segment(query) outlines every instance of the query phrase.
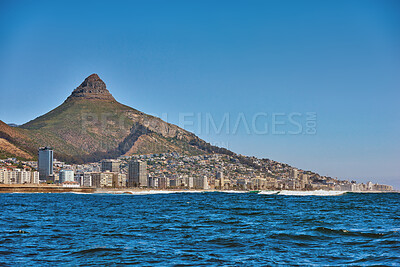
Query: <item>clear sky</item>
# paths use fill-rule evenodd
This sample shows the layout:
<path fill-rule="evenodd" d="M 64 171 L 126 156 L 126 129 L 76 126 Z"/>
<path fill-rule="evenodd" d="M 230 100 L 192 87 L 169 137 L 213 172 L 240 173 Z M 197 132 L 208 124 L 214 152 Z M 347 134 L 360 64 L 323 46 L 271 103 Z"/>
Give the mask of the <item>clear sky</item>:
<path fill-rule="evenodd" d="M 237 153 L 268 158 L 334 177 L 366 181 L 371 180 L 391 184 L 400 189 L 400 1 L 394 1 L 170 1 L 2 1 L 0 7 L 0 119 L 8 123 L 22 124 L 58 106 L 90 74 L 97 73 L 106 83 L 109 90 L 118 101 L 147 113 L 167 117 L 168 121 L 178 125 L 186 115 L 184 127 L 209 142 L 227 147 Z M 231 124 L 219 132 L 212 127 L 207 131 L 206 115 L 211 117 L 219 127 L 227 113 Z M 311 122 L 311 128 L 316 128 L 316 133 L 308 134 L 306 111 L 317 114 Z M 303 128 L 300 134 L 289 134 L 295 124 L 289 121 L 289 115 Z M 270 127 L 267 133 L 261 131 L 266 123 Z"/>

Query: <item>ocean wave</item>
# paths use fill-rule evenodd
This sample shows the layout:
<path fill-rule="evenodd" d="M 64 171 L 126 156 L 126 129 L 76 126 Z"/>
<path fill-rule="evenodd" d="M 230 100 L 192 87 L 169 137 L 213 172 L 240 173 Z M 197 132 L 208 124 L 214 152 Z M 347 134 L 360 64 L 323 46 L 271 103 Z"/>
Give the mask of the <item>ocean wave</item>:
<path fill-rule="evenodd" d="M 278 193 L 278 195 L 295 196 L 337 196 L 342 195 L 348 193 L 345 191 L 327 191 L 323 190 L 307 191 L 297 191 L 283 190 Z"/>
<path fill-rule="evenodd" d="M 101 252 L 112 252 L 121 251 L 121 249 L 114 248 L 98 247 L 97 248 L 85 249 L 78 251 L 73 252 L 72 254 L 85 254 L 83 255 L 90 254 L 95 254 Z"/>
<path fill-rule="evenodd" d="M 313 230 L 320 233 L 329 234 L 333 234 L 351 236 L 358 236 L 372 238 L 381 238 L 390 235 L 394 233 L 393 231 L 378 233 L 380 232 L 365 232 L 352 230 L 340 229 L 335 229 L 323 227 L 318 227 Z"/>
<path fill-rule="evenodd" d="M 124 190 L 122 191 L 101 191 L 93 193 L 91 194 L 104 194 L 123 195 L 143 195 L 162 194 L 167 194 L 183 192 L 185 191 L 170 191 L 164 190 L 166 191 L 160 190 L 145 190 L 141 191 L 129 190 Z"/>
<path fill-rule="evenodd" d="M 73 191 L 69 192 L 55 192 L 50 194 L 72 194 L 85 195 L 94 194 L 96 193 L 81 192 L 76 192 Z"/>
<path fill-rule="evenodd" d="M 240 242 L 238 238 L 224 237 L 219 237 L 208 240 L 207 239 L 207 243 L 214 245 L 216 245 L 226 247 L 242 247 L 245 245 L 241 242 Z"/>
<path fill-rule="evenodd" d="M 248 193 L 248 191 L 241 191 L 229 190 L 226 190 L 222 191 L 218 191 L 216 192 L 229 193 Z"/>
<path fill-rule="evenodd" d="M 184 190 L 126 189 L 105 189 L 94 195 L 54 194 L 0 195 L 0 204 L 3 216 L 0 222 L 0 251 L 13 254 L 0 256 L 0 264 L 32 266 L 43 265 L 83 265 L 93 266 L 134 264 L 151 266 L 204 265 L 254 266 L 271 265 L 295 266 L 391 265 L 396 265 L 399 261 L 400 238 L 399 211 L 400 200 L 399 195 L 383 194 L 361 194 L 325 197 L 311 196 L 287 196 L 247 194 L 226 194 L 212 190 L 197 192 L 193 194 L 175 194 L 189 192 Z M 114 195 L 106 192 L 124 193 L 128 191 L 159 194 L 150 195 Z M 222 261 L 214 264 L 210 259 Z"/>
<path fill-rule="evenodd" d="M 289 240 L 308 241 L 317 241 L 321 239 L 322 238 L 317 236 L 306 234 L 295 234 L 283 233 L 279 233 L 277 234 L 273 234 L 269 237 L 271 238 L 280 240 L 284 239 Z"/>

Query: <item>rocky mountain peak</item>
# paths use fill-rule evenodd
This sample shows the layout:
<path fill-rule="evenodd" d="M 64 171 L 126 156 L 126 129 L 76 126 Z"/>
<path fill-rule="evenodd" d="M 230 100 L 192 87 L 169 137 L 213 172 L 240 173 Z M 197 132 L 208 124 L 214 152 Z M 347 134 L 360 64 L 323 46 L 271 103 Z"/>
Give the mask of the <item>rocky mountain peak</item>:
<path fill-rule="evenodd" d="M 107 91 L 106 85 L 100 78 L 97 74 L 93 74 L 89 76 L 81 83 L 81 85 L 80 86 L 76 88 L 68 98 L 67 101 L 69 100 L 76 99 L 93 99 L 111 101 L 115 101 L 114 97 L 111 94 L 108 90 Z"/>

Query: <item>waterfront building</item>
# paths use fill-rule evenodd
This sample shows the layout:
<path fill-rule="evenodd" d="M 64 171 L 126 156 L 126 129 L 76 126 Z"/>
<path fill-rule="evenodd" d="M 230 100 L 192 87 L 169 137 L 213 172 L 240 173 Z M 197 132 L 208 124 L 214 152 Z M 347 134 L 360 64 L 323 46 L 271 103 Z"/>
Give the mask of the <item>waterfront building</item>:
<path fill-rule="evenodd" d="M 92 180 L 92 186 L 97 188 L 106 187 L 113 187 L 113 179 L 114 173 L 109 172 L 105 172 L 103 173 L 93 173 L 91 174 Z"/>
<path fill-rule="evenodd" d="M 373 186 L 373 190 L 380 191 L 393 191 L 393 186 L 386 185 L 376 184 Z"/>
<path fill-rule="evenodd" d="M 83 178 L 81 180 L 81 186 L 87 187 L 91 187 L 93 186 L 92 179 L 92 173 L 90 172 L 84 172 L 83 174 Z"/>
<path fill-rule="evenodd" d="M 38 153 L 38 163 L 39 179 L 43 181 L 52 180 L 51 176 L 53 176 L 53 149 L 49 147 L 40 147 Z M 53 180 L 54 182 L 54 177 Z"/>
<path fill-rule="evenodd" d="M 14 171 L 9 171 L 8 174 L 8 180 L 9 184 L 17 184 L 18 182 L 17 175 L 17 171 L 13 170 Z"/>
<path fill-rule="evenodd" d="M 155 177 L 149 177 L 148 180 L 148 187 L 151 188 L 158 188 L 159 186 L 159 178 Z"/>
<path fill-rule="evenodd" d="M 8 170 L 6 169 L 0 169 L 0 184 L 9 184 L 8 175 Z"/>
<path fill-rule="evenodd" d="M 124 174 L 113 172 L 113 183 L 112 187 L 115 188 L 122 188 L 126 187 L 126 181 L 127 183 L 126 175 Z"/>
<path fill-rule="evenodd" d="M 121 188 L 126 187 L 127 179 L 125 174 L 118 173 L 116 172 L 111 172 L 107 171 L 105 172 L 84 172 L 81 176 L 81 180 L 80 185 L 86 187 L 94 187 L 99 188 L 103 187 L 116 188 Z"/>
<path fill-rule="evenodd" d="M 356 185 L 352 183 L 348 183 L 340 185 L 341 192 L 342 191 L 356 191 Z"/>
<path fill-rule="evenodd" d="M 74 176 L 74 171 L 70 170 L 60 170 L 59 175 L 59 183 L 63 183 L 68 181 L 69 182 L 73 182 L 75 181 Z"/>
<path fill-rule="evenodd" d="M 119 173 L 120 171 L 120 162 L 117 160 L 109 159 L 111 160 L 103 160 L 101 163 L 101 172 L 106 172 L 106 171 Z"/>
<path fill-rule="evenodd" d="M 292 169 L 290 172 L 290 178 L 293 179 L 297 179 L 298 177 L 298 170 L 296 169 Z"/>
<path fill-rule="evenodd" d="M 265 189 L 266 179 L 261 177 L 257 177 L 253 179 L 253 189 Z"/>
<path fill-rule="evenodd" d="M 309 176 L 306 174 L 303 173 L 299 175 L 300 181 L 300 186 L 301 188 L 299 189 L 304 189 L 306 186 L 307 185 L 309 184 Z"/>
<path fill-rule="evenodd" d="M 288 189 L 293 190 L 295 190 L 299 188 L 299 182 L 295 180 L 291 180 L 287 182 L 287 185 Z"/>
<path fill-rule="evenodd" d="M 265 179 L 264 188 L 267 189 L 274 189 L 278 187 L 278 183 L 276 179 L 274 178 L 268 177 Z"/>
<path fill-rule="evenodd" d="M 168 177 L 162 176 L 164 177 L 158 177 L 158 188 L 163 189 L 165 189 L 169 187 L 170 182 Z"/>
<path fill-rule="evenodd" d="M 144 161 L 136 160 L 138 161 L 133 161 L 129 162 L 128 171 L 128 187 L 147 187 L 148 185 L 147 167 L 147 163 Z"/>
<path fill-rule="evenodd" d="M 209 187 L 208 180 L 206 176 L 202 176 L 204 177 L 196 177 L 194 180 L 194 187 L 197 189 L 205 189 L 205 190 L 209 189 Z"/>
<path fill-rule="evenodd" d="M 178 188 L 181 188 L 186 187 L 186 182 L 184 178 L 182 177 L 177 177 L 176 180 L 176 184 Z"/>
<path fill-rule="evenodd" d="M 83 173 L 75 173 L 75 172 L 74 170 L 75 175 L 74 176 L 74 181 L 78 182 L 80 186 L 83 184 Z M 74 168 L 75 170 L 78 168 Z"/>
<path fill-rule="evenodd" d="M 366 185 L 367 189 L 367 190 L 371 190 L 372 191 L 374 186 L 372 182 L 369 181 L 369 183 L 368 181 Z"/>
<path fill-rule="evenodd" d="M 219 181 L 219 189 L 224 189 L 225 185 L 225 183 L 223 171 L 217 171 L 216 175 L 216 179 L 220 180 Z"/>
<path fill-rule="evenodd" d="M 177 186 L 177 179 L 170 179 L 169 182 L 169 186 L 173 188 L 176 188 Z"/>
<path fill-rule="evenodd" d="M 40 179 L 39 178 L 39 172 L 35 171 L 33 172 L 31 172 L 31 176 L 30 183 L 33 184 L 39 184 Z"/>
<path fill-rule="evenodd" d="M 5 169 L 1 169 L 0 172 L 0 183 L 5 184 L 38 184 L 39 182 L 39 173 L 36 171 L 33 172 L 25 170 L 18 169 L 10 170 Z"/>
<path fill-rule="evenodd" d="M 17 169 L 17 183 L 20 184 L 30 184 L 31 182 L 31 173 L 32 172 L 28 171 Z"/>
<path fill-rule="evenodd" d="M 194 186 L 194 181 L 193 177 L 185 177 L 185 183 L 188 188 L 193 188 Z"/>
<path fill-rule="evenodd" d="M 243 178 L 238 178 L 240 179 L 237 179 L 236 183 L 239 189 L 245 190 L 248 189 L 248 180 Z"/>

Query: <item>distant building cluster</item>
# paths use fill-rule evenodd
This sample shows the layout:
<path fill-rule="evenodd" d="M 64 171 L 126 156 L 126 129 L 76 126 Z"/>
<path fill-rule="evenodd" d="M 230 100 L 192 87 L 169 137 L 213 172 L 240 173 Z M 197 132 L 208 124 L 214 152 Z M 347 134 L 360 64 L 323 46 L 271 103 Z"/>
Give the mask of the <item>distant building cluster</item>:
<path fill-rule="evenodd" d="M 0 184 L 39 184 L 39 173 L 40 172 L 21 169 L 13 169 L 1 168 L 0 171 Z"/>
<path fill-rule="evenodd" d="M 123 188 L 181 189 L 242 190 L 324 190 L 349 191 L 392 191 L 393 187 L 388 185 L 374 184 L 370 182 L 364 184 L 353 181 L 341 180 L 294 168 L 288 165 L 267 159 L 258 159 L 254 157 L 236 156 L 217 154 L 193 156 L 181 155 L 175 152 L 162 154 L 140 155 L 129 157 L 121 157 L 117 159 L 109 159 L 94 163 L 70 165 L 56 160 L 53 155 L 53 149 L 49 147 L 41 147 L 38 153 L 38 162 L 21 162 L 14 159 L 0 160 L 4 164 L 0 166 L 0 183 L 6 184 L 41 183 L 52 183 L 61 185 L 65 187 Z M 16 163 L 23 165 L 17 168 Z"/>

